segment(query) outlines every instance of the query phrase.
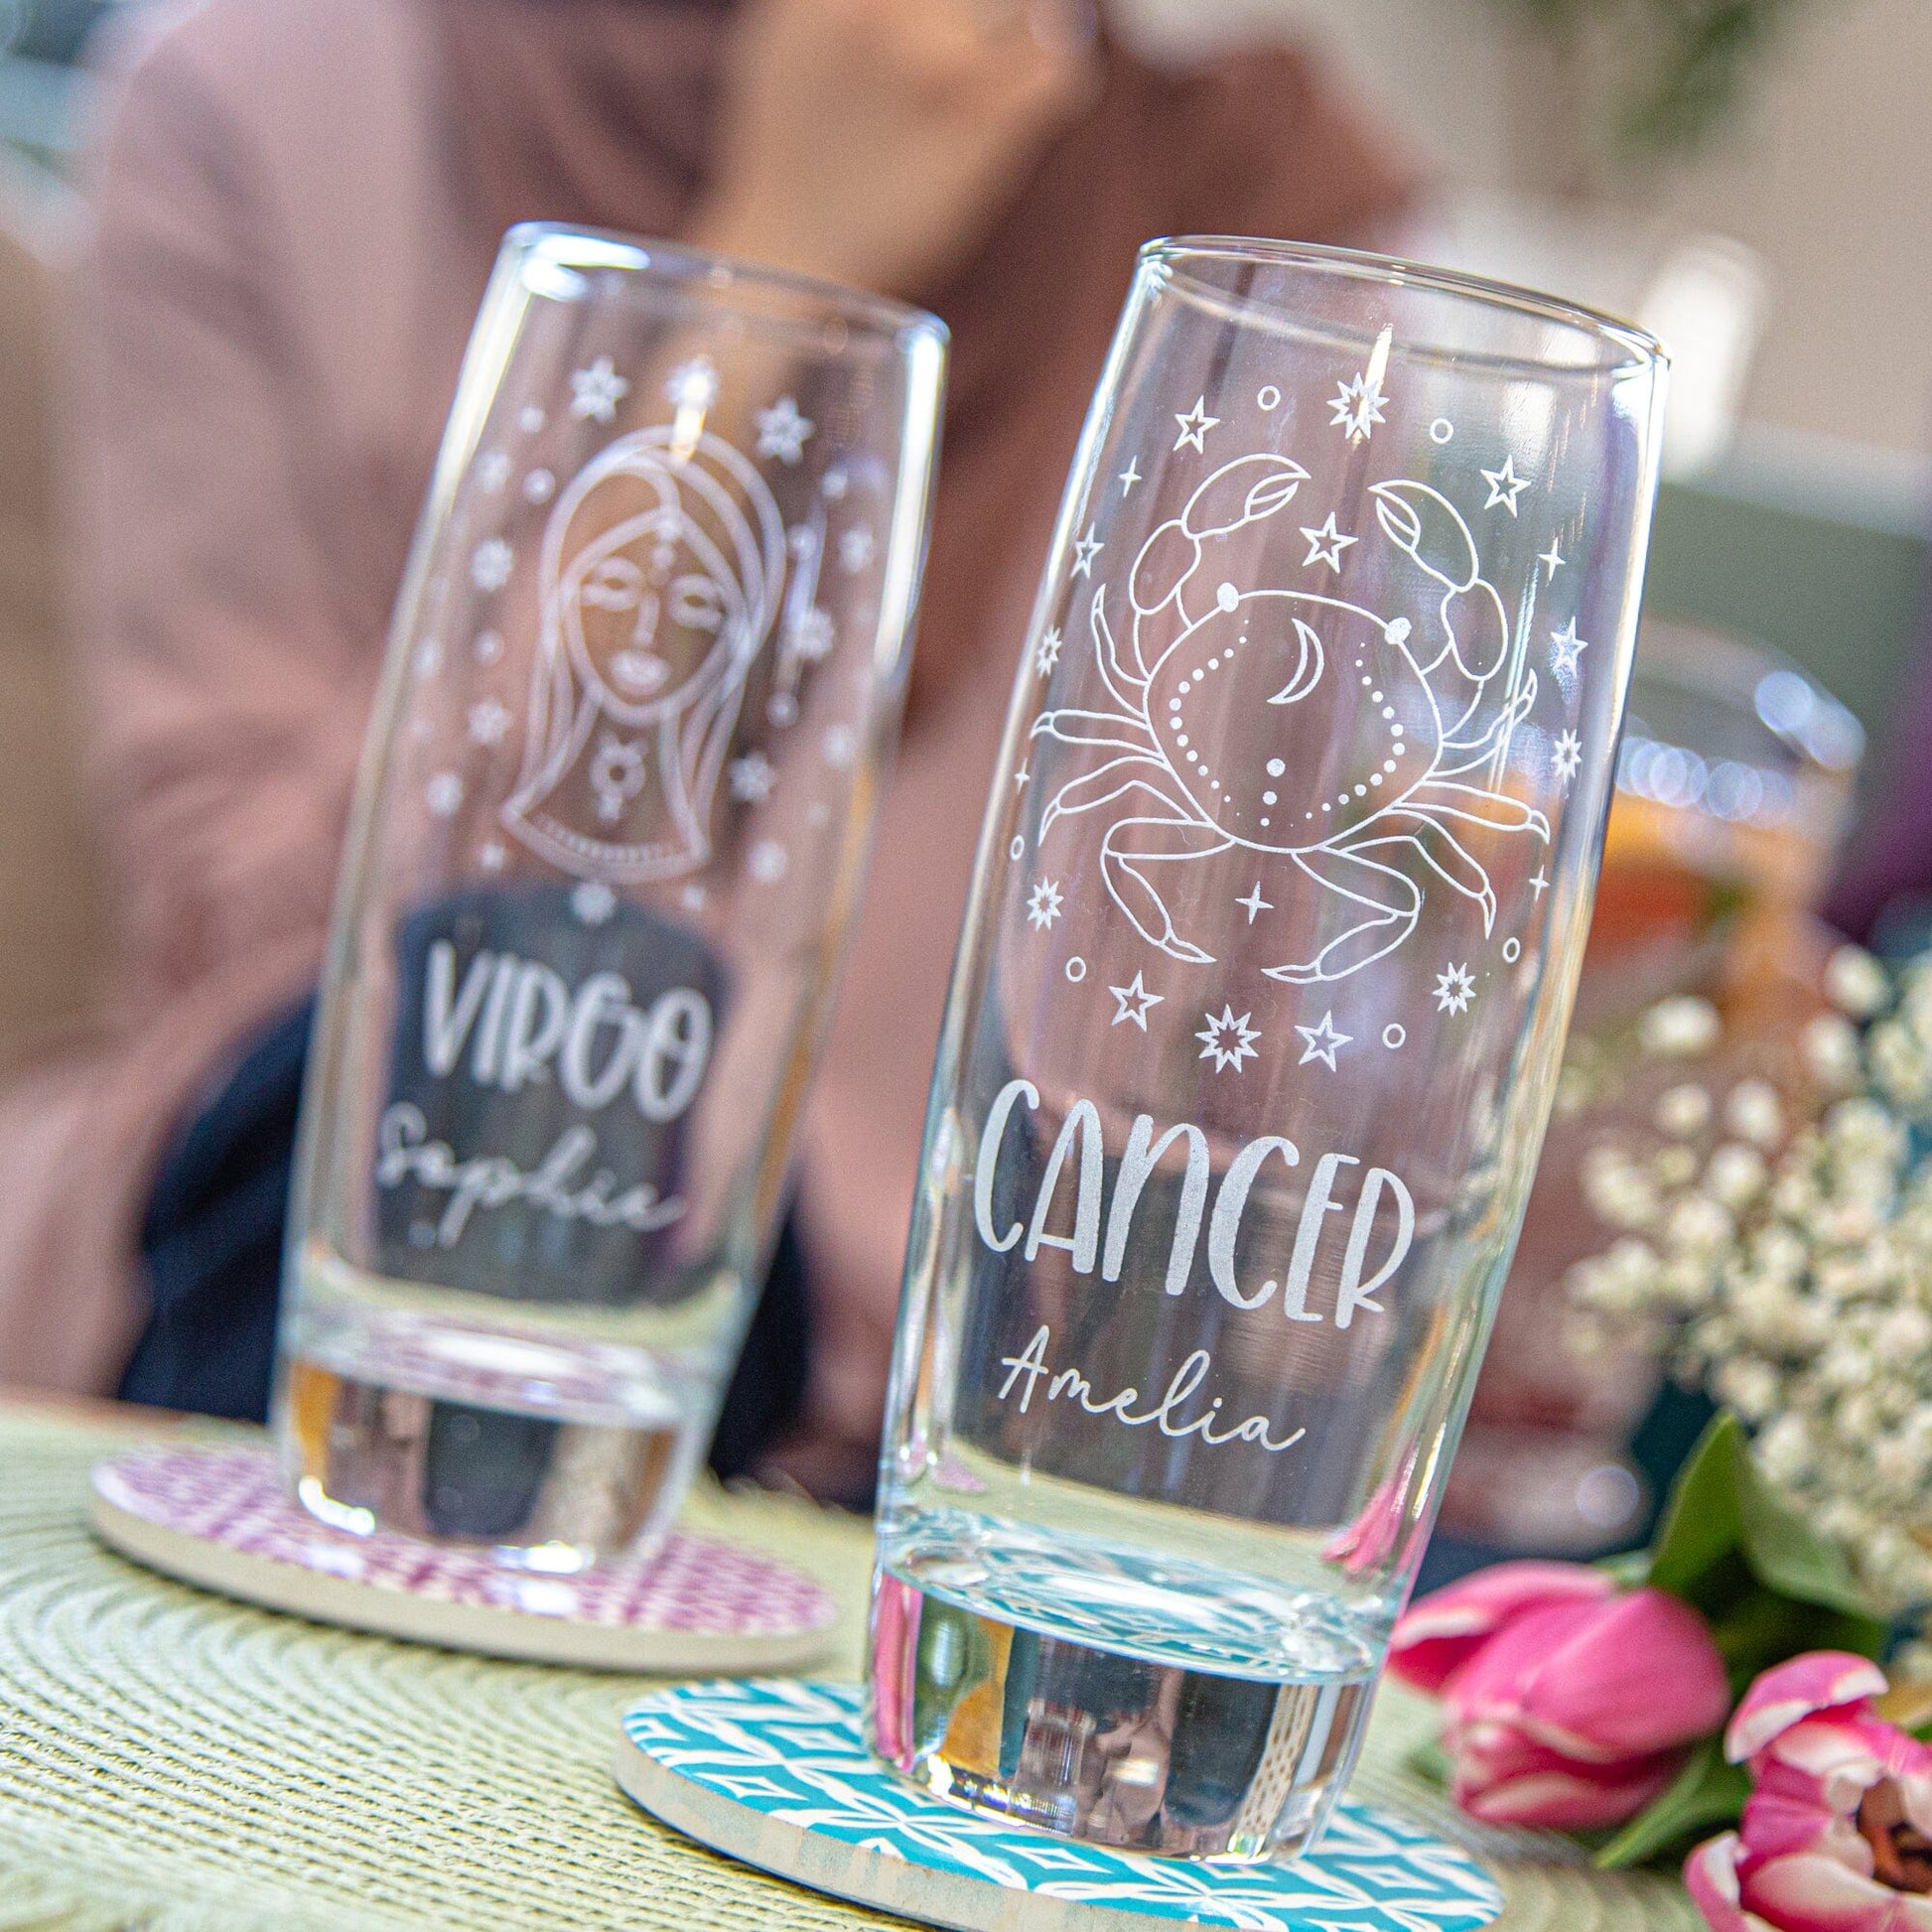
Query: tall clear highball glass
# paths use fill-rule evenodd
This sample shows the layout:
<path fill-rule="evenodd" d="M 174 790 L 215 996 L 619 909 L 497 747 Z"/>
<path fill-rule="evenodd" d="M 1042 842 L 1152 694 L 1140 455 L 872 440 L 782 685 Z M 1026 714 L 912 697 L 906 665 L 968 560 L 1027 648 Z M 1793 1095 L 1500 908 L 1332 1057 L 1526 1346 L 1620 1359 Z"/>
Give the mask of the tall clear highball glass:
<path fill-rule="evenodd" d="M 281 1330 L 278 1426 L 295 1493 L 328 1523 L 493 1548 L 507 1564 L 556 1574 L 646 1545 L 668 1525 L 710 1438 L 774 1234 L 789 1149 L 867 857 L 882 765 L 896 735 L 926 534 L 943 383 L 945 330 L 929 315 L 661 243 L 536 225 L 511 230 L 479 317 L 396 615 L 349 832 L 301 1129 Z"/>
<path fill-rule="evenodd" d="M 1656 481 L 1665 356 L 1644 335 L 1549 298 L 1379 258 L 1267 242 L 1204 238 L 1148 245 L 1091 410 L 1020 665 L 937 1057 L 884 1445 L 871 1675 L 873 1742 L 887 1760 L 946 1797 L 1089 1841 L 1184 1856 L 1281 1857 L 1316 1835 L 1353 1764 L 1392 1624 L 1413 1585 L 1535 1169 L 1591 906 Z"/>

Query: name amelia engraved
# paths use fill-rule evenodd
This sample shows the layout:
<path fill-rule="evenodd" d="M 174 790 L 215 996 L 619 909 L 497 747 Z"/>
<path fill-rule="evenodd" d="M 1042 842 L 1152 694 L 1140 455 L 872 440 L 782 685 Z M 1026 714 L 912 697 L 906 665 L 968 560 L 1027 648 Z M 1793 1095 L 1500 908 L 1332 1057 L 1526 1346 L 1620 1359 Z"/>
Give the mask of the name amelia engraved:
<path fill-rule="evenodd" d="M 1162 1399 L 1137 1413 L 1133 1407 L 1141 1398 L 1139 1389 L 1131 1385 L 1106 1398 L 1096 1399 L 1089 1381 L 1073 1367 L 1053 1372 L 1046 1363 L 1051 1328 L 1042 1323 L 1021 1355 L 1001 1358 L 1008 1373 L 997 1394 L 1005 1402 L 1018 1382 L 1025 1378 L 1018 1409 L 1026 1414 L 1040 1378 L 1048 1377 L 1045 1400 L 1072 1399 L 1091 1416 L 1111 1415 L 1129 1429 L 1156 1425 L 1162 1435 L 1177 1440 L 1194 1434 L 1212 1447 L 1234 1441 L 1257 1445 L 1274 1454 L 1292 1448 L 1305 1438 L 1306 1430 L 1298 1427 L 1278 1442 L 1268 1434 L 1269 1418 L 1256 1414 L 1231 1427 L 1217 1428 L 1224 1399 L 1212 1396 L 1202 1412 L 1184 1421 L 1180 1413 L 1211 1369 L 1211 1357 L 1207 1350 L 1193 1350 L 1175 1371 Z"/>
<path fill-rule="evenodd" d="M 1301 1150 L 1284 1136 L 1265 1135 L 1244 1143 L 1227 1166 L 1209 1213 L 1210 1162 L 1206 1135 L 1190 1122 L 1172 1126 L 1157 1138 L 1151 1115 L 1136 1116 L 1118 1162 L 1111 1202 L 1104 1200 L 1106 1164 L 1101 1114 L 1090 1100 L 1076 1098 L 1065 1117 L 1037 1184 L 1031 1219 L 998 1230 L 993 1220 L 1000 1160 L 1016 1106 L 1036 1109 L 1040 1095 L 1031 1082 L 1016 1077 L 999 1090 L 980 1137 L 974 1181 L 974 1219 L 980 1240 L 995 1254 L 1019 1249 L 1029 1262 L 1045 1246 L 1069 1253 L 1072 1272 L 1118 1282 L 1143 1191 L 1170 1148 L 1185 1143 L 1185 1169 L 1175 1208 L 1164 1288 L 1171 1297 L 1183 1294 L 1192 1272 L 1205 1220 L 1209 1278 L 1222 1299 L 1240 1311 L 1259 1311 L 1280 1294 L 1282 1314 L 1290 1321 L 1350 1327 L 1359 1312 L 1386 1313 L 1385 1304 L 1374 1299 L 1393 1279 L 1411 1249 L 1415 1227 L 1414 1197 L 1396 1173 L 1368 1166 L 1348 1220 L 1331 1311 L 1310 1306 L 1311 1282 L 1330 1217 L 1349 1214 L 1335 1190 L 1344 1171 L 1362 1165 L 1357 1157 L 1325 1152 L 1313 1163 L 1285 1273 L 1244 1286 L 1236 1274 L 1236 1250 L 1250 1194 L 1271 1159 L 1293 1170 L 1302 1164 Z M 1046 1232 L 1063 1173 L 1070 1161 L 1078 1164 L 1071 1235 Z M 1371 1273 L 1368 1265 L 1378 1220 L 1392 1221 L 1387 1250 Z"/>

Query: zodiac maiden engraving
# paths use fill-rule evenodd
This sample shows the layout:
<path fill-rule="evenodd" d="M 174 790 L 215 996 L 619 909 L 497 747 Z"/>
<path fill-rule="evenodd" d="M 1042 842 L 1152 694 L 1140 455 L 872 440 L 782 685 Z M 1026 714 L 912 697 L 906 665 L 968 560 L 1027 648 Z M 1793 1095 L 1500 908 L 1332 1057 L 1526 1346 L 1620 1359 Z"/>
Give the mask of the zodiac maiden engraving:
<path fill-rule="evenodd" d="M 769 636 L 779 605 L 785 558 L 784 527 L 768 487 L 746 458 L 711 434 L 681 444 L 672 425 L 658 425 L 619 438 L 587 465 L 559 496 L 546 527 L 540 566 L 540 630 L 519 778 L 501 813 L 508 828 L 531 849 L 577 875 L 622 884 L 663 880 L 698 870 L 711 858 L 711 806 L 751 670 Z"/>
<path fill-rule="evenodd" d="M 1335 596 L 1288 588 L 1242 589 L 1228 579 L 1245 548 L 1237 535 L 1286 508 L 1309 474 L 1289 458 L 1264 453 L 1224 464 L 1142 546 L 1130 576 L 1131 630 L 1116 638 L 1102 585 L 1089 606 L 1093 648 L 1112 709 L 1048 709 L 1032 735 L 1112 755 L 1056 789 L 1041 818 L 1040 841 L 1067 816 L 1117 808 L 1100 848 L 1103 879 L 1114 901 L 1149 943 L 1181 962 L 1211 963 L 1214 956 L 1176 927 L 1169 905 L 1177 868 L 1239 848 L 1288 862 L 1360 914 L 1310 959 L 1264 968 L 1270 977 L 1297 984 L 1339 980 L 1393 951 L 1415 930 L 1430 883 L 1439 882 L 1479 906 L 1487 934 L 1498 903 L 1485 868 L 1464 842 L 1474 831 L 1551 838 L 1548 819 L 1499 787 L 1508 738 L 1536 701 L 1536 678 L 1512 652 L 1506 616 L 1460 513 L 1434 487 L 1402 480 L 1371 485 L 1378 523 L 1397 552 L 1390 579 L 1419 615 L 1386 617 Z M 1243 730 L 1245 769 L 1219 762 L 1225 722 L 1259 706 L 1270 722 L 1260 739 Z"/>

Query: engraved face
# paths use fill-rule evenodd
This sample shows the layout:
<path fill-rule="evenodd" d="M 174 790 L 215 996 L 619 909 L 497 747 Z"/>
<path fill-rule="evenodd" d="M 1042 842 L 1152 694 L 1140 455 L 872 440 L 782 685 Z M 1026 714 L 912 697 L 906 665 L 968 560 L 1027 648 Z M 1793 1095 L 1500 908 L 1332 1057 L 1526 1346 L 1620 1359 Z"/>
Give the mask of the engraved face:
<path fill-rule="evenodd" d="M 1208 618 L 1185 634 L 1155 669 L 1149 688 L 1149 714 L 1166 759 L 1204 820 L 1251 847 L 1288 851 L 1318 844 L 1353 829 L 1403 797 L 1428 775 L 1437 758 L 1441 728 L 1429 688 L 1408 646 L 1408 625 L 1400 621 L 1382 629 L 1357 615 L 1324 621 L 1326 642 L 1288 596 L 1266 591 L 1240 595 L 1228 588 Z M 1220 756 L 1223 745 L 1241 745 L 1239 759 Z"/>
<path fill-rule="evenodd" d="M 652 723 L 685 706 L 724 674 L 745 621 L 744 594 L 728 561 L 703 527 L 681 507 L 675 483 L 666 475 L 655 479 L 657 506 L 628 516 L 596 536 L 567 562 L 560 585 L 563 624 L 574 665 L 610 716 L 635 727 Z"/>

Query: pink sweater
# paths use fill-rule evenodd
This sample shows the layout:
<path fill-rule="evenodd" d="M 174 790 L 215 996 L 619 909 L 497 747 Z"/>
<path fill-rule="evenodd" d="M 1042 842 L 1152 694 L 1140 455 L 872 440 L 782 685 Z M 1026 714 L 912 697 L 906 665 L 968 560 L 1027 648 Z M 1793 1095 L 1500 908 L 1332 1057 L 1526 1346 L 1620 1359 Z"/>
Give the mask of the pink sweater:
<path fill-rule="evenodd" d="M 257 1027 L 313 985 L 390 605 L 496 238 L 469 207 L 444 139 L 437 44 L 414 0 L 210 0 L 137 29 L 96 153 L 97 234 L 69 327 L 75 634 L 88 679 L 97 802 L 108 834 L 122 933 L 114 1006 L 93 1039 L 19 1076 L 0 1096 L 0 1381 L 110 1391 L 144 1317 L 137 1233 L 161 1152 Z M 810 1414 L 789 1466 L 811 1484 L 848 1484 L 874 1454 L 933 1042 L 1005 701 L 1062 481 L 1139 240 L 1155 232 L 1214 228 L 1339 239 L 1399 195 L 1403 182 L 1293 57 L 1273 56 L 1195 82 L 1165 78 L 1121 61 L 1102 106 L 1048 155 L 942 311 L 955 328 L 955 384 L 909 732 L 887 799 L 872 883 L 804 1137 L 802 1210 L 816 1303 Z"/>

